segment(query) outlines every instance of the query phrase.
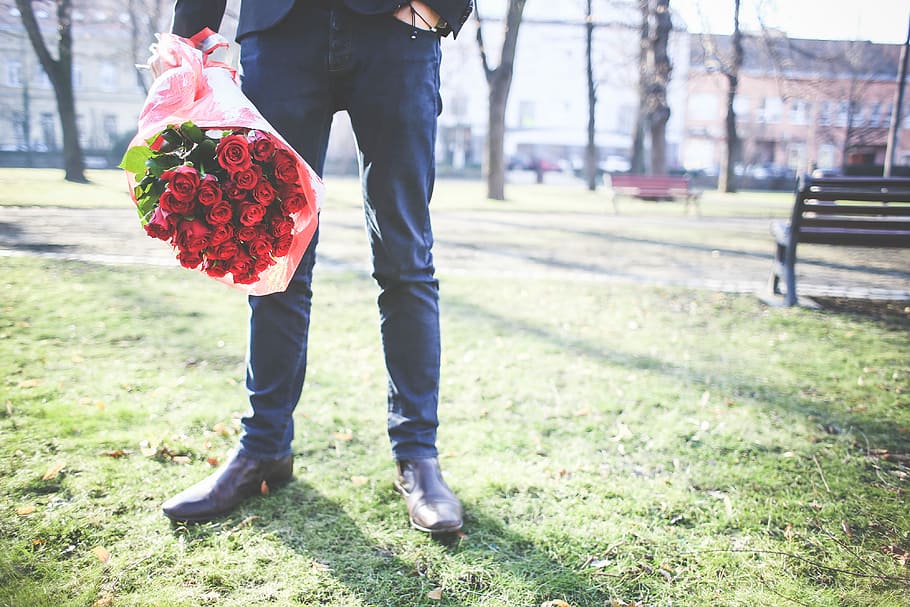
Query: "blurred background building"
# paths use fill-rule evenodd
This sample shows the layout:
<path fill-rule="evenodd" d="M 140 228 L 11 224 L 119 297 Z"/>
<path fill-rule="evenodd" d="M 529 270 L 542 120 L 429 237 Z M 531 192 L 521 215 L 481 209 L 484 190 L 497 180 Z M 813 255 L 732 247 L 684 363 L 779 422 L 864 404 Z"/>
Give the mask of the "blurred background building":
<path fill-rule="evenodd" d="M 791 39 L 779 32 L 763 31 L 745 36 L 745 56 L 735 108 L 742 145 L 737 152 L 737 173 L 761 186 L 780 181 L 789 189 L 795 173 L 812 170 L 872 170 L 883 162 L 901 46 L 860 41 Z M 528 3 L 522 25 L 507 116 L 506 150 L 511 170 L 533 170 L 568 176 L 580 174 L 586 139 L 588 109 L 584 33 L 585 15 L 582 2 Z M 167 31 L 172 3 L 163 0 L 97 1 L 74 0 L 74 84 L 80 136 L 88 167 L 114 167 L 132 135 L 150 77 L 133 66 L 144 61 L 155 31 Z M 671 113 L 667 129 L 667 168 L 711 177 L 717 173 L 723 151 L 726 84 L 721 63 L 730 43 L 730 36 L 690 34 L 681 19 L 675 17 L 669 52 L 673 67 L 668 96 Z M 62 137 L 53 89 L 29 42 L 13 0 L 0 0 L 0 166 L 59 166 Z M 638 103 L 639 22 L 634 3 L 595 2 L 593 54 L 597 92 L 595 136 L 602 171 L 627 171 Z M 442 93 L 444 110 L 440 120 L 437 155 L 440 175 L 480 176 L 487 117 L 488 90 L 474 35 L 479 22 L 472 17 L 457 40 L 443 40 Z M 330 143 L 327 173 L 355 173 L 358 167 L 347 115 L 339 113 Z M 502 1 L 481 4 L 481 16 L 488 47 L 498 48 L 504 10 Z M 56 20 L 52 2 L 35 2 L 37 16 L 52 54 L 55 50 Z M 910 165 L 910 114 L 905 107 L 895 163 Z M 231 39 L 236 23 L 238 0 L 232 0 L 221 31 Z"/>

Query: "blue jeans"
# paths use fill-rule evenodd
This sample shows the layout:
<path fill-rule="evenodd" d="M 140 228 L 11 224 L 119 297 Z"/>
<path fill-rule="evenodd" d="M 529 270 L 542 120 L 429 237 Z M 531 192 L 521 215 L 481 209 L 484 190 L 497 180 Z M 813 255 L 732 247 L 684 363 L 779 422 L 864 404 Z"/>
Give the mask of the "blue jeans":
<path fill-rule="evenodd" d="M 433 240 L 428 207 L 434 183 L 434 150 L 437 117 L 442 108 L 439 93 L 440 46 L 437 34 L 417 30 L 389 15 L 359 16 L 327 1 L 300 0 L 286 19 L 271 29 L 242 38 L 243 90 L 272 124 L 321 176 L 332 117 L 337 110 L 349 111 L 359 153 L 366 225 L 372 251 L 373 275 L 380 288 L 378 299 L 381 333 L 388 380 L 388 431 L 395 459 L 435 458 L 440 357 L 438 290 L 431 251 Z M 286 292 L 250 298 L 250 331 L 246 385 L 252 410 L 242 419 L 241 453 L 260 460 L 289 456 L 293 434 L 292 415 L 304 384 L 317 233 Z"/>

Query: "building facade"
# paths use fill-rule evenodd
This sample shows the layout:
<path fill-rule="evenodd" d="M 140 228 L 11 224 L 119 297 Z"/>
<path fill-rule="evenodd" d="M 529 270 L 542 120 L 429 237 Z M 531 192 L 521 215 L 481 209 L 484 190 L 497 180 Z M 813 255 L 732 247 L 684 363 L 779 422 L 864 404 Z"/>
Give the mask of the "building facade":
<path fill-rule="evenodd" d="M 802 173 L 817 169 L 834 172 L 842 170 L 873 173 L 883 165 L 895 95 L 900 45 L 875 44 L 865 41 L 794 40 L 771 32 L 761 35 L 747 35 L 744 39 L 744 62 L 738 78 L 738 91 L 734 104 L 740 147 L 737 154 L 738 172 L 747 176 Z M 725 72 L 732 50 L 729 36 L 692 36 L 683 157 L 686 169 L 716 173 L 726 146 L 725 121 L 728 84 Z M 896 146 L 895 165 L 910 165 L 910 104 L 905 104 Z"/>

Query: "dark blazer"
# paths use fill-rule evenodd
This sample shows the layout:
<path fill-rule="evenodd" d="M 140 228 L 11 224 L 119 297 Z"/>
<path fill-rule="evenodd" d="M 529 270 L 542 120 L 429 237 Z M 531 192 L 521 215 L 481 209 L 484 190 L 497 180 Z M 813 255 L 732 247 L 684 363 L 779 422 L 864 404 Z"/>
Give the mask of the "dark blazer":
<path fill-rule="evenodd" d="M 191 37 L 207 26 L 217 32 L 225 10 L 226 0 L 176 0 L 172 32 L 183 37 Z M 296 1 L 311 2 L 315 0 L 248 0 L 241 3 L 237 35 L 237 39 L 254 32 L 264 31 L 276 25 L 287 15 Z M 455 37 L 473 9 L 473 0 L 423 0 L 441 15 Z M 354 12 L 367 15 L 392 13 L 405 2 L 401 0 L 342 0 L 345 6 Z"/>

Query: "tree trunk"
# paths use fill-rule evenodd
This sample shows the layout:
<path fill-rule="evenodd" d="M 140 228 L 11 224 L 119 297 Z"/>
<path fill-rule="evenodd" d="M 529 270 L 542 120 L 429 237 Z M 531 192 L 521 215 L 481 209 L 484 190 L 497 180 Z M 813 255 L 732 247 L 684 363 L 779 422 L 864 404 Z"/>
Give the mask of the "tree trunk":
<path fill-rule="evenodd" d="M 487 194 L 488 198 L 496 200 L 505 200 L 505 156 L 504 152 L 505 118 L 508 96 L 508 89 L 501 86 L 491 86 L 489 100 L 488 117 L 489 130 L 486 145 L 486 158 Z"/>
<path fill-rule="evenodd" d="M 649 66 L 650 22 L 650 9 L 649 0 L 639 0 L 638 4 L 641 16 L 641 21 L 639 43 L 639 104 L 633 138 L 630 163 L 630 172 L 637 174 L 644 174 L 647 169 L 645 156 L 646 152 L 645 139 L 647 124 L 647 87 Z"/>
<path fill-rule="evenodd" d="M 596 191 L 597 185 L 598 152 L 596 144 L 596 106 L 597 100 L 593 64 L 593 39 L 594 25 L 592 13 L 592 0 L 587 0 L 586 7 L 586 67 L 588 98 L 588 111 L 587 140 L 584 163 L 584 168 L 588 191 Z"/>
<path fill-rule="evenodd" d="M 46 46 L 33 10 L 32 3 L 28 0 L 16 0 L 16 5 L 31 43 L 54 88 L 63 135 L 65 180 L 86 183 L 83 154 L 79 142 L 72 74 L 72 0 L 56 0 L 58 33 L 58 60 L 52 57 Z"/>
<path fill-rule="evenodd" d="M 733 55 L 732 62 L 725 75 L 728 81 L 726 116 L 725 124 L 726 128 L 726 145 L 725 152 L 722 158 L 718 182 L 718 191 L 732 193 L 737 191 L 735 179 L 735 167 L 736 155 L 740 145 L 736 124 L 736 117 L 734 105 L 738 87 L 738 74 L 743 62 L 743 54 L 742 35 L 739 18 L 741 0 L 734 0 L 734 28 L 731 40 L 733 48 Z"/>
<path fill-rule="evenodd" d="M 652 63 L 650 71 L 651 75 L 651 82 L 648 93 L 649 123 L 651 139 L 651 173 L 656 174 L 666 174 L 667 169 L 666 154 L 666 126 L 670 116 L 670 109 L 667 100 L 667 89 L 672 69 L 667 49 L 670 34 L 672 27 L 669 9 L 669 0 L 657 0 L 653 12 L 655 26 L 650 41 Z"/>
<path fill-rule="evenodd" d="M 480 17 L 475 5 L 475 13 L 478 23 L 476 38 L 484 71 L 489 87 L 489 119 L 486 148 L 486 165 L 485 169 L 488 185 L 488 198 L 496 200 L 505 200 L 504 186 L 505 176 L 504 139 L 506 129 L 505 122 L 506 109 L 514 70 L 514 64 L 518 35 L 526 0 L 509 0 L 509 4 L 499 66 L 494 69 L 490 67 L 484 44 Z"/>

